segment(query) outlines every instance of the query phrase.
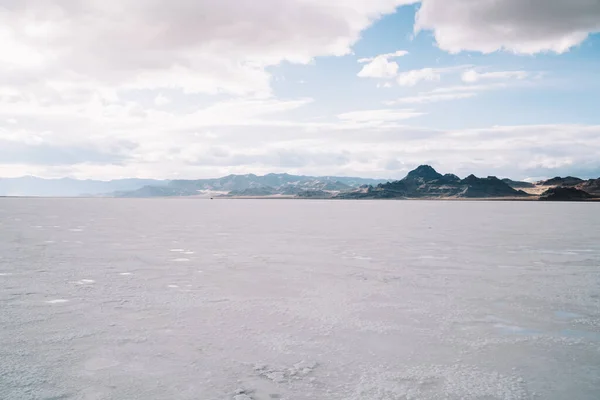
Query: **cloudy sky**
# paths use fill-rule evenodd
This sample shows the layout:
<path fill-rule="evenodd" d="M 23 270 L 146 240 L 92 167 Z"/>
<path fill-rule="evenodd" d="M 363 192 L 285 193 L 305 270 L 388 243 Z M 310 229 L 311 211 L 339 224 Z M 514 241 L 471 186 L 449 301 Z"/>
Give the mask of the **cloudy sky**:
<path fill-rule="evenodd" d="M 399 178 L 416 165 L 428 162 L 443 172 L 533 178 L 569 174 L 600 177 L 600 0 L 118 0 L 0 0 L 0 176 L 36 175 L 46 177 L 110 178 L 127 177 L 185 178 L 215 177 L 231 173 L 258 173 L 279 172 Z"/>

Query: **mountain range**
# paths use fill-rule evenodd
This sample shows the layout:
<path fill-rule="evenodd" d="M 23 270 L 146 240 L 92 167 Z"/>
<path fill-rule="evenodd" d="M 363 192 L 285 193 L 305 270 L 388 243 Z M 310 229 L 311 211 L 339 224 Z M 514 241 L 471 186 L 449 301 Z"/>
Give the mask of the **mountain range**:
<path fill-rule="evenodd" d="M 34 196 L 57 197 L 70 197 L 98 195 L 120 191 L 128 191 L 135 190 L 147 185 L 159 186 L 167 184 L 168 181 L 155 180 L 149 179 L 136 179 L 136 178 L 105 181 L 95 180 L 81 180 L 69 178 L 53 179 L 47 179 L 30 176 L 15 178 L 0 178 L 0 196 Z"/>
<path fill-rule="evenodd" d="M 241 175 L 229 175 L 224 177 L 212 179 L 186 180 L 123 179 L 106 181 L 94 180 L 79 180 L 70 178 L 48 179 L 29 176 L 17 178 L 0 178 L 0 196 L 64 197 L 96 196 L 109 197 L 164 197 L 187 196 L 203 196 L 208 197 L 222 195 L 251 196 L 263 196 L 277 194 L 292 196 L 305 191 L 323 190 L 332 193 L 356 188 L 362 185 L 374 185 L 388 181 L 384 179 L 375 179 L 325 176 L 321 177 L 289 175 L 284 173 L 259 176 L 253 174 Z"/>
<path fill-rule="evenodd" d="M 168 197 L 179 196 L 203 196 L 207 197 L 220 196 L 260 197 L 277 195 L 288 196 L 294 196 L 307 191 L 326 191 L 331 194 L 336 194 L 340 192 L 354 189 L 364 185 L 372 185 L 386 182 L 386 180 L 368 179 L 362 178 L 326 176 L 320 177 L 291 175 L 285 174 L 270 174 L 259 176 L 253 174 L 241 175 L 231 175 L 214 179 L 188 180 L 174 180 L 162 185 L 147 185 L 132 191 L 118 191 L 112 194 L 116 197 L 147 197 L 164 196 Z"/>
<path fill-rule="evenodd" d="M 212 179 L 186 180 L 123 179 L 108 181 L 64 179 L 46 179 L 31 177 L 0 179 L 0 196 L 52 196 L 56 197 L 81 196 L 131 198 L 164 197 L 226 197 L 241 198 L 264 197 L 358 199 L 473 199 L 477 198 L 561 200 L 591 200 L 600 199 L 600 178 L 585 180 L 575 177 L 558 177 L 533 183 L 503 179 L 492 176 L 483 178 L 472 175 L 462 178 L 452 174 L 441 174 L 429 165 L 422 165 L 408 173 L 405 178 L 398 180 L 372 179 L 349 177 L 324 176 L 320 177 L 284 174 L 270 174 L 259 176 L 253 174 L 233 175 Z"/>
<path fill-rule="evenodd" d="M 401 180 L 363 188 L 338 194 L 335 198 L 352 199 L 371 199 L 402 198 L 409 199 L 413 198 L 430 199 L 470 199 L 481 198 L 559 201 L 575 201 L 600 200 L 600 179 L 585 180 L 574 177 L 558 177 L 533 183 L 502 179 L 492 176 L 481 178 L 470 175 L 463 179 L 453 174 L 442 175 L 430 166 L 426 165 L 421 165 Z"/>
<path fill-rule="evenodd" d="M 441 174 L 428 165 L 421 165 L 400 180 L 340 193 L 333 197 L 346 199 L 466 199 L 486 198 L 491 199 L 510 199 L 560 201 L 577 201 L 600 200 L 600 178 L 585 180 L 570 176 L 562 178 L 558 177 L 533 183 L 516 181 L 509 179 L 499 179 L 494 176 L 479 178 L 474 175 L 470 175 L 463 179 L 453 174 Z"/>
<path fill-rule="evenodd" d="M 526 192 L 510 186 L 509 184 L 495 177 L 479 178 L 473 175 L 462 179 L 453 174 L 442 175 L 430 166 L 423 165 L 410 172 L 402 180 L 380 184 L 375 187 L 371 186 L 360 190 L 343 193 L 338 197 L 349 199 L 354 198 L 358 199 L 371 198 L 375 199 L 380 198 L 476 198 L 525 197 L 529 196 Z M 523 186 L 521 182 L 516 182 L 516 186 Z"/>

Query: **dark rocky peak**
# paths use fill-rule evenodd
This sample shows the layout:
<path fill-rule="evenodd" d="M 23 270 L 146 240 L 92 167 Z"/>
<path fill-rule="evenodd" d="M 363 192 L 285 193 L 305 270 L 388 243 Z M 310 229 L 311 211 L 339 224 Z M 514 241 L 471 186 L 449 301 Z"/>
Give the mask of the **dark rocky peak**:
<path fill-rule="evenodd" d="M 471 174 L 465 178 L 461 181 L 461 183 L 466 184 L 474 184 L 479 183 L 480 180 L 481 179 L 472 174 Z"/>
<path fill-rule="evenodd" d="M 460 179 L 457 175 L 451 174 L 445 174 L 440 178 L 436 180 L 436 183 L 441 184 L 456 184 L 460 183 Z"/>
<path fill-rule="evenodd" d="M 504 187 L 505 186 L 510 187 L 507 184 L 495 176 L 489 176 L 485 178 L 479 178 L 472 174 L 467 177 L 460 182 L 463 184 L 473 185 L 482 184 L 500 186 Z"/>
<path fill-rule="evenodd" d="M 437 172 L 435 169 L 428 165 L 422 165 L 409 172 L 404 179 L 406 181 L 414 181 L 419 180 L 425 182 L 429 182 L 443 177 L 443 175 Z"/>
<path fill-rule="evenodd" d="M 519 190 L 515 190 L 506 183 L 494 176 L 489 176 L 486 178 L 479 178 L 471 174 L 460 183 L 467 186 L 466 190 L 461 194 L 461 197 L 479 198 L 492 197 L 519 196 L 528 196 L 525 192 Z"/>

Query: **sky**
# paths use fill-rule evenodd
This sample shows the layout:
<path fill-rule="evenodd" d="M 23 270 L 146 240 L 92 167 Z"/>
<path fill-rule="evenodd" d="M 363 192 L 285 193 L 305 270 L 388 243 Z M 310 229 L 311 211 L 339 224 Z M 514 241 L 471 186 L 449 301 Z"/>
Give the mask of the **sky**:
<path fill-rule="evenodd" d="M 490 175 L 531 180 L 560 175 L 600 177 L 600 0 L 121 0 L 0 0 L 0 176 L 68 177 L 102 179 L 133 177 L 170 179 L 215 177 L 231 174 L 283 172 L 299 174 L 400 178 L 419 164 L 430 164 L 443 173 Z"/>

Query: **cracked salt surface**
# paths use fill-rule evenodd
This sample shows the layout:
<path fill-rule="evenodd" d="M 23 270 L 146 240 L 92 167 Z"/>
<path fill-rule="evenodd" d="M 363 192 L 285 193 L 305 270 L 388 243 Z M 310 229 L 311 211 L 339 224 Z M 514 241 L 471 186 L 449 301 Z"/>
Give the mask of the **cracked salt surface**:
<path fill-rule="evenodd" d="M 442 366 L 431 365 L 412 368 L 399 373 L 382 372 L 376 376 L 369 376 L 362 378 L 355 392 L 348 399 L 436 399 L 440 398 L 449 399 L 505 399 L 510 400 L 531 398 L 523 379 L 514 375 L 503 375 L 499 373 L 486 371 L 476 367 L 464 365 Z"/>
<path fill-rule="evenodd" d="M 597 400 L 600 392 L 600 232 L 586 227 L 600 225 L 600 213 L 590 212 L 590 204 L 545 204 L 498 202 L 345 202 L 209 201 L 81 199 L 0 199 L 0 272 L 0 399 L 257 400 L 560 400 L 567 399 Z M 83 230 L 77 234 L 78 244 L 68 229 L 33 229 L 49 214 L 64 226 Z"/>
<path fill-rule="evenodd" d="M 254 369 L 260 377 L 264 377 L 276 383 L 281 383 L 286 381 L 302 379 L 304 377 L 310 374 L 316 367 L 318 363 L 312 362 L 307 362 L 303 361 L 293 365 L 291 368 L 276 368 L 265 365 L 259 364 L 254 367 Z"/>

